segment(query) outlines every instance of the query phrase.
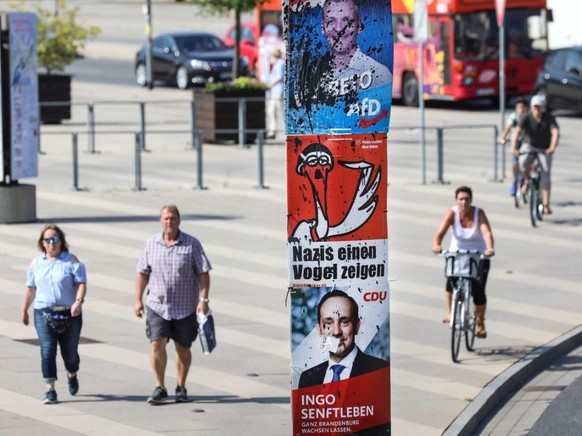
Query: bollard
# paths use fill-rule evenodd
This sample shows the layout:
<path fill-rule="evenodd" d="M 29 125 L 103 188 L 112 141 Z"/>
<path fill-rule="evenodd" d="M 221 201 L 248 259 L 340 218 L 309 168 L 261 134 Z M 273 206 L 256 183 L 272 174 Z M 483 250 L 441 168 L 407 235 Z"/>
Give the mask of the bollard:
<path fill-rule="evenodd" d="M 73 166 L 73 190 L 78 191 L 80 190 L 79 186 L 78 167 L 78 133 L 74 132 L 72 135 L 72 154 Z"/>
<path fill-rule="evenodd" d="M 265 134 L 264 130 L 259 130 L 257 134 L 258 154 L 258 184 L 257 188 L 262 189 L 268 189 L 268 186 L 265 186 L 264 181 L 264 155 L 263 151 L 265 139 Z"/>
<path fill-rule="evenodd" d="M 238 127 L 239 147 L 242 148 L 246 146 L 246 98 L 241 98 L 238 102 Z"/>
<path fill-rule="evenodd" d="M 199 135 L 196 130 L 196 103 L 193 99 L 191 102 L 190 119 L 191 141 L 191 149 L 196 149 L 201 146 L 199 145 L 202 144 L 198 142 Z"/>
<path fill-rule="evenodd" d="M 197 171 L 196 178 L 197 182 L 194 188 L 202 190 L 207 189 L 203 185 L 203 165 L 202 150 L 203 148 L 202 143 L 203 143 L 202 139 L 202 135 L 200 131 L 195 131 L 196 141 L 197 144 L 196 151 L 197 160 L 196 165 Z"/>
<path fill-rule="evenodd" d="M 499 181 L 498 175 L 499 159 L 499 147 L 500 145 L 497 140 L 498 136 L 498 128 L 495 124 L 494 129 L 494 181 Z M 503 158 L 502 167 L 502 178 L 504 177 L 505 169 L 505 153 L 503 153 L 502 160 Z"/>
<path fill-rule="evenodd" d="M 88 131 L 88 148 L 87 152 L 92 154 L 96 152 L 95 149 L 95 123 L 94 104 L 90 103 L 88 105 L 88 119 L 87 123 Z"/>
<path fill-rule="evenodd" d="M 145 109 L 145 105 L 144 101 L 139 103 L 140 107 L 140 121 L 141 143 L 141 148 L 144 152 L 148 152 L 150 151 L 146 149 L 146 128 Z"/>
<path fill-rule="evenodd" d="M 444 184 L 444 180 L 443 176 L 444 170 L 443 165 L 444 167 L 444 157 L 443 134 L 443 128 L 438 126 L 437 131 L 437 183 Z"/>
<path fill-rule="evenodd" d="M 135 182 L 133 190 L 140 191 L 144 189 L 142 186 L 142 181 L 141 154 L 143 138 L 142 134 L 139 132 L 135 132 L 135 145 L 134 149 L 135 151 L 134 162 Z"/>

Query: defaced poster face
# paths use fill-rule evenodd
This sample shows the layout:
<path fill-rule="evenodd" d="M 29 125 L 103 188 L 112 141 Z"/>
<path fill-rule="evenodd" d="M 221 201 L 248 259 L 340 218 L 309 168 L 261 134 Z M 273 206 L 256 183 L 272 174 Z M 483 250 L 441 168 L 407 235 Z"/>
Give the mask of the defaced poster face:
<path fill-rule="evenodd" d="M 287 100 L 287 132 L 293 134 L 326 133 L 336 134 L 349 133 L 387 132 L 391 109 L 393 42 L 392 36 L 392 18 L 389 0 L 299 0 L 288 5 Z"/>
<path fill-rule="evenodd" d="M 390 425 L 389 300 L 387 284 L 380 283 L 365 290 L 360 286 L 304 288 L 295 288 L 291 294 L 292 334 L 292 347 L 291 351 L 293 435 L 324 434 L 347 435 L 367 430 L 375 434 L 389 434 Z"/>

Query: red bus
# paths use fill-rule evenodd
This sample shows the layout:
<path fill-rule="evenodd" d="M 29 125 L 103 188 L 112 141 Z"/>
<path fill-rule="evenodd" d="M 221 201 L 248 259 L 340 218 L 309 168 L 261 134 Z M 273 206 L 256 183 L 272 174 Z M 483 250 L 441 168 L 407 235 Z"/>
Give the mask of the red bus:
<path fill-rule="evenodd" d="M 495 0 L 428 0 L 428 37 L 424 50 L 424 99 L 455 101 L 487 97 L 497 102 L 499 97 L 499 31 L 495 9 Z M 506 96 L 526 95 L 532 93 L 537 74 L 540 70 L 548 48 L 547 23 L 550 15 L 546 8 L 546 0 L 507 0 L 504 20 Z M 392 0 L 394 43 L 393 97 L 402 99 L 405 105 L 414 106 L 418 104 L 418 43 L 414 41 L 413 0 Z"/>
<path fill-rule="evenodd" d="M 494 0 L 426 0 L 428 12 L 428 39 L 424 46 L 424 99 L 457 101 L 487 97 L 497 102 L 499 97 L 499 29 L 497 23 Z M 548 49 L 547 25 L 550 15 L 546 8 L 546 0 L 506 0 L 504 27 L 505 31 L 505 57 L 506 97 L 532 94 L 534 83 Z M 394 44 L 393 98 L 401 99 L 405 105 L 418 106 L 418 43 L 414 41 L 414 27 L 413 18 L 414 0 L 392 0 Z M 259 34 L 266 24 L 275 24 L 281 27 L 281 0 L 269 0 L 256 9 L 256 30 Z"/>

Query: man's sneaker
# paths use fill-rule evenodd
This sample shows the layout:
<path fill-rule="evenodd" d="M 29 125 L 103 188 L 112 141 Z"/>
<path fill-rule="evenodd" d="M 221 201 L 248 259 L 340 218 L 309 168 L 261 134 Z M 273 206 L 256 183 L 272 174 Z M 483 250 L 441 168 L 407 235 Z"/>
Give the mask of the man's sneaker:
<path fill-rule="evenodd" d="M 175 390 L 175 401 L 178 402 L 189 402 L 189 399 L 187 394 L 187 390 L 185 387 L 181 386 L 177 386 Z"/>
<path fill-rule="evenodd" d="M 49 389 L 45 394 L 43 401 L 44 404 L 55 404 L 58 402 L 57 395 L 56 391 L 53 389 Z"/>
<path fill-rule="evenodd" d="M 511 196 L 515 196 L 517 192 L 517 184 L 514 182 L 513 181 L 509 187 L 509 195 Z"/>
<path fill-rule="evenodd" d="M 165 403 L 168 399 L 168 394 L 166 389 L 160 386 L 159 386 L 154 389 L 152 395 L 148 398 L 147 402 L 150 404 L 161 404 Z"/>
<path fill-rule="evenodd" d="M 79 383 L 78 378 L 79 377 L 76 376 L 72 377 L 68 377 L 68 389 L 70 394 L 74 396 L 75 395 L 76 395 L 79 389 Z"/>

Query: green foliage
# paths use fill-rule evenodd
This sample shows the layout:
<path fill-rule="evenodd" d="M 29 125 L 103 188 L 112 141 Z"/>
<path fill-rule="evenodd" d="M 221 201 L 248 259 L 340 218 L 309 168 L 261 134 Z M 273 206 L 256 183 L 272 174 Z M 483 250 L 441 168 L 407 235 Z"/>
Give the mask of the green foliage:
<path fill-rule="evenodd" d="M 239 59 L 240 53 L 240 30 L 241 14 L 244 12 L 249 12 L 254 10 L 256 6 L 262 4 L 267 0 L 187 0 L 188 3 L 196 5 L 203 11 L 211 15 L 221 15 L 223 16 L 234 15 L 234 23 L 238 37 L 235 41 L 235 45 L 234 50 L 235 56 L 233 64 L 233 77 L 240 77 L 240 64 Z"/>
<path fill-rule="evenodd" d="M 266 85 L 258 80 L 247 77 L 241 76 L 230 82 L 217 82 L 207 83 L 205 86 L 206 89 L 212 91 L 233 92 L 241 90 L 261 90 L 263 91 L 267 89 Z"/>
<path fill-rule="evenodd" d="M 79 7 L 67 8 L 67 0 L 58 0 L 58 16 L 52 11 L 38 6 L 33 8 L 38 18 L 38 39 L 37 43 L 38 59 L 38 65 L 46 70 L 49 75 L 55 71 L 63 71 L 65 67 L 73 62 L 79 52 L 86 44 L 89 39 L 100 34 L 102 30 L 96 26 L 85 26 L 79 23 L 78 14 Z M 21 0 L 17 7 L 21 11 L 25 10 L 25 1 Z"/>
<path fill-rule="evenodd" d="M 232 11 L 249 12 L 253 10 L 257 4 L 262 4 L 265 0 L 187 0 L 187 2 L 198 6 L 203 10 L 212 15 L 229 15 Z"/>

